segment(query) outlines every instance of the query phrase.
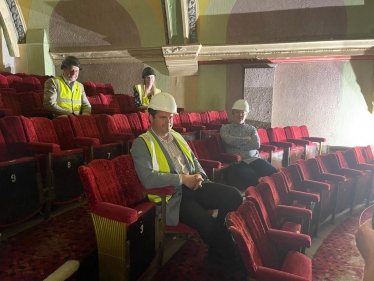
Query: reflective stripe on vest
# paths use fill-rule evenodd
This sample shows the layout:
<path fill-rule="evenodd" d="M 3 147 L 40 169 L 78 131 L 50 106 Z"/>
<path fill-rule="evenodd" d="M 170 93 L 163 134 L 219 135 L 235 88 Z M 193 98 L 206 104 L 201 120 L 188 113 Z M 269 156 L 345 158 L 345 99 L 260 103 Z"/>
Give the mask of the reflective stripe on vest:
<path fill-rule="evenodd" d="M 74 113 L 79 114 L 81 109 L 81 101 L 82 93 L 81 88 L 78 82 L 75 82 L 72 89 L 67 85 L 63 78 L 59 76 L 51 80 L 54 82 L 57 89 L 57 96 L 56 101 L 58 106 L 72 110 Z"/>
<path fill-rule="evenodd" d="M 151 99 L 150 100 L 146 94 L 145 96 L 145 85 L 143 84 L 139 84 L 134 86 L 135 90 L 138 92 L 140 100 L 143 105 L 147 105 L 149 104 Z M 157 94 L 161 92 L 161 90 L 157 88 L 156 89 L 155 94 Z M 151 95 L 151 96 L 152 97 L 154 94 Z"/>
<path fill-rule="evenodd" d="M 149 131 L 139 136 L 145 141 L 151 156 L 152 160 L 152 166 L 154 171 L 166 173 L 170 173 L 170 167 L 168 162 L 159 144 L 150 131 Z M 177 142 L 182 151 L 186 156 L 192 167 L 194 174 L 195 168 L 191 152 L 188 145 L 182 136 L 178 133 L 172 130 L 171 131 L 172 135 Z M 161 201 L 161 197 L 157 195 L 148 195 L 148 199 L 153 202 L 157 203 Z M 166 196 L 166 202 L 172 197 L 170 196 Z"/>

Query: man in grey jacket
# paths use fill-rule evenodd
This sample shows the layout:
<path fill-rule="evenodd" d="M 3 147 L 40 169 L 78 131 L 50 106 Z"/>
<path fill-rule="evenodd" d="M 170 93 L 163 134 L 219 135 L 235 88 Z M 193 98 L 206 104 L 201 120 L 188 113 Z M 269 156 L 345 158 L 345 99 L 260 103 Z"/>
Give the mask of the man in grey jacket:
<path fill-rule="evenodd" d="M 139 179 L 146 189 L 168 186 L 175 186 L 175 192 L 168 202 L 166 208 L 166 225 L 175 225 L 181 222 L 197 230 L 201 238 L 209 247 L 209 253 L 215 255 L 224 260 L 228 260 L 234 258 L 234 250 L 231 237 L 223 222 L 228 212 L 235 211 L 242 202 L 241 193 L 233 187 L 221 184 L 210 182 L 200 164 L 186 142 L 181 135 L 172 130 L 173 122 L 173 114 L 177 114 L 177 106 L 173 97 L 167 93 L 159 93 L 153 97 L 148 107 L 149 117 L 151 125 L 147 133 L 140 136 L 133 142 L 131 152 Z M 216 218 L 208 213 L 208 209 L 218 209 L 218 214 Z"/>
<path fill-rule="evenodd" d="M 260 146 L 260 140 L 256 128 L 253 126 L 245 123 L 246 117 L 249 111 L 249 104 L 243 98 L 235 102 L 232 107 L 233 123 L 224 125 L 221 127 L 220 132 L 221 137 L 227 152 L 232 154 L 236 154 L 240 155 L 242 160 L 239 164 L 235 166 L 235 173 L 246 183 L 246 187 L 251 186 L 257 186 L 259 177 L 270 176 L 278 170 L 270 163 L 260 158 L 258 150 Z"/>
<path fill-rule="evenodd" d="M 83 85 L 77 81 L 81 67 L 80 61 L 76 57 L 68 56 L 62 61 L 61 68 L 63 71 L 62 75 L 48 79 L 45 83 L 44 90 L 44 97 L 43 104 L 45 108 L 51 111 L 53 117 L 64 116 L 71 114 L 75 115 L 86 114 L 91 114 L 91 106 L 86 96 Z"/>

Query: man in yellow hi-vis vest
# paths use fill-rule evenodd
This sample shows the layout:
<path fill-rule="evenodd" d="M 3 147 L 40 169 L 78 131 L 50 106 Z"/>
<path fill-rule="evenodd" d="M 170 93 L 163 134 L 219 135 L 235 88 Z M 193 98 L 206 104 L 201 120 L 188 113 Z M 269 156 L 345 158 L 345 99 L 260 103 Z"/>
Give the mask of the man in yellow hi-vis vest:
<path fill-rule="evenodd" d="M 177 106 L 174 99 L 170 94 L 162 92 L 153 97 L 148 108 L 150 122 L 151 126 L 147 132 L 137 138 L 133 143 L 131 151 L 137 174 L 144 187 L 148 189 L 167 186 L 175 186 L 175 192 L 166 205 L 166 225 L 175 225 L 181 222 L 197 230 L 201 238 L 209 247 L 209 256 L 218 257 L 218 261 L 230 262 L 234 261 L 235 253 L 231 238 L 227 229 L 223 223 L 228 212 L 235 211 L 242 202 L 242 197 L 239 191 L 233 187 L 209 181 L 200 164 L 186 142 L 180 134 L 172 130 L 173 122 L 173 115 L 177 113 Z M 215 218 L 206 211 L 210 209 L 218 209 L 218 214 Z"/>
<path fill-rule="evenodd" d="M 91 106 L 86 96 L 83 85 L 77 81 L 81 67 L 79 60 L 75 57 L 69 56 L 62 61 L 61 68 L 63 72 L 61 76 L 50 78 L 45 82 L 43 106 L 52 112 L 53 117 L 62 116 L 66 116 L 70 114 L 78 115 L 83 114 L 91 114 Z"/>

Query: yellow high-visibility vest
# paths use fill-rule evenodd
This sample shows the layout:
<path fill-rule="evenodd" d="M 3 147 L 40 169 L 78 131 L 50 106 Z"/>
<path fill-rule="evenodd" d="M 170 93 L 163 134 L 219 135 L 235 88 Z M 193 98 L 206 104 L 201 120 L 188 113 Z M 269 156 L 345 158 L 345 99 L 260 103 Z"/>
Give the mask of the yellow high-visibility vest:
<path fill-rule="evenodd" d="M 168 162 L 159 144 L 151 132 L 148 131 L 140 136 L 145 142 L 151 155 L 152 161 L 153 170 L 159 172 L 170 173 L 170 167 Z M 172 135 L 177 142 L 182 151 L 186 156 L 192 167 L 194 174 L 195 168 L 190 148 L 182 136 L 178 133 L 173 130 L 170 131 Z M 156 203 L 161 202 L 161 197 L 157 195 L 153 195 L 149 194 L 148 197 L 149 200 Z M 172 197 L 170 196 L 166 196 L 166 202 Z"/>
<path fill-rule="evenodd" d="M 143 84 L 139 84 L 134 86 L 134 89 L 138 92 L 140 100 L 143 105 L 147 105 L 149 104 L 151 99 L 147 96 L 145 93 L 145 85 Z M 156 88 L 155 91 L 155 93 L 151 95 L 151 97 L 152 99 L 153 95 L 160 93 L 161 91 L 160 89 Z"/>
<path fill-rule="evenodd" d="M 62 77 L 59 76 L 52 79 L 57 89 L 57 97 L 56 101 L 58 106 L 69 109 L 76 114 L 80 114 L 81 106 L 82 102 L 81 100 L 82 94 L 82 90 L 78 82 L 74 83 L 74 85 L 72 89 L 71 90 Z"/>

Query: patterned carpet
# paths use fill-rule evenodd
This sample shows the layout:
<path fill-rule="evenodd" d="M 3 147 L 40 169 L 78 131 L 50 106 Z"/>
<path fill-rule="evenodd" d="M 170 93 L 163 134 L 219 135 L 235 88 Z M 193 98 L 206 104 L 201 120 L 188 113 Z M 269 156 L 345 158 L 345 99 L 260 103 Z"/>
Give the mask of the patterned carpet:
<path fill-rule="evenodd" d="M 357 281 L 362 281 L 364 262 L 356 246 L 355 239 L 355 233 L 358 227 L 361 213 L 359 212 L 346 220 L 334 229 L 334 230 L 324 241 L 317 251 L 313 259 L 313 280 L 316 281 Z M 373 207 L 364 212 L 361 223 L 372 217 Z"/>
<path fill-rule="evenodd" d="M 363 260 L 356 247 L 354 236 L 359 224 L 359 217 L 361 212 L 347 219 L 334 229 L 334 230 L 325 240 L 316 253 L 313 259 L 313 281 L 361 281 L 363 270 Z M 245 273 L 232 271 L 222 268 L 209 268 L 209 264 L 207 260 L 207 246 L 202 242 L 198 236 L 192 236 L 179 250 L 157 273 L 151 281 L 174 280 L 172 281 L 205 280 L 209 281 L 218 280 L 245 280 Z M 364 214 L 362 221 L 369 219 L 372 215 L 373 209 L 369 209 Z"/>
<path fill-rule="evenodd" d="M 88 205 L 84 205 L 53 218 L 5 240 L 0 243 L 0 281 L 12 281 L 25 280 L 29 281 L 36 280 L 43 280 L 64 263 L 69 260 L 77 260 L 81 262 L 88 260 L 90 256 L 94 256 L 96 248 L 96 241 L 93 227 L 89 213 Z"/>
<path fill-rule="evenodd" d="M 152 280 L 153 281 L 166 281 L 170 280 L 177 281 L 203 280 L 205 281 L 222 280 L 242 281 L 246 280 L 245 276 L 242 272 L 228 269 L 223 267 L 215 266 L 207 259 L 208 248 L 202 241 L 197 234 L 189 238 L 172 258 L 166 263 L 162 267 L 156 274 Z"/>

